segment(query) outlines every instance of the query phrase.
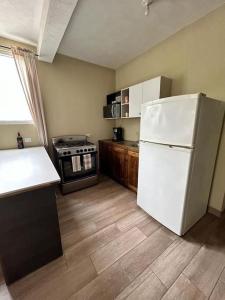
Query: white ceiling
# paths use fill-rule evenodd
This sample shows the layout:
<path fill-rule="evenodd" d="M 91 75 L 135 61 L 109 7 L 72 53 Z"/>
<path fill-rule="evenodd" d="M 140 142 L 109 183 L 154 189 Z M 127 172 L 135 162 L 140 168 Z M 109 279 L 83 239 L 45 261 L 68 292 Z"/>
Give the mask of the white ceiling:
<path fill-rule="evenodd" d="M 211 11 L 224 4 L 224 0 L 154 0 L 148 17 L 144 17 L 144 9 L 141 4 L 141 0 L 79 0 L 78 4 L 74 12 L 60 45 L 58 52 L 66 55 L 108 67 L 115 68 L 131 60 L 141 54 L 184 27 L 202 17 Z"/>
<path fill-rule="evenodd" d="M 42 11 L 43 1 L 45 0 L 0 0 L 0 36 L 6 38 L 26 43 L 32 45 L 37 45 L 39 34 L 39 30 Z"/>
<path fill-rule="evenodd" d="M 63 54 L 97 64 L 115 69 L 121 65 L 126 63 L 149 49 L 189 24 L 199 19 L 218 7 L 224 4 L 225 0 L 154 0 L 148 16 L 144 16 L 144 8 L 141 3 L 141 0 L 22 0 L 0 0 L 0 36 L 14 40 L 37 46 L 37 50 L 41 60 L 52 62 L 57 51 Z"/>

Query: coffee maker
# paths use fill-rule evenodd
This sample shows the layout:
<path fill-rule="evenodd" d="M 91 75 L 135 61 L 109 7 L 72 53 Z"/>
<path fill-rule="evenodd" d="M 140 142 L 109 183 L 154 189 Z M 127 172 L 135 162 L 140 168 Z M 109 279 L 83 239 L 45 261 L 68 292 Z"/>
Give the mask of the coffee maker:
<path fill-rule="evenodd" d="M 113 141 L 122 141 L 123 139 L 123 128 L 121 127 L 114 127 L 113 130 Z"/>

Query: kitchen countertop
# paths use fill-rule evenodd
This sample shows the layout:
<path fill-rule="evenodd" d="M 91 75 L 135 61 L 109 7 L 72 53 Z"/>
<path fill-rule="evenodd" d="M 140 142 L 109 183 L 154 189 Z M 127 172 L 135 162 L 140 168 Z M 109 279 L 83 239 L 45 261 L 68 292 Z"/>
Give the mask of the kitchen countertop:
<path fill-rule="evenodd" d="M 0 198 L 24 191 L 31 190 L 31 189 L 59 182 L 60 178 L 44 147 L 31 147 L 33 148 L 4 150 L 0 150 Z"/>
<path fill-rule="evenodd" d="M 105 139 L 107 140 L 102 140 L 102 141 L 111 143 L 116 145 L 121 146 L 124 148 L 126 148 L 133 151 L 138 152 L 139 152 L 139 149 L 138 142 L 132 141 L 126 141 L 128 140 L 120 141 L 114 141 L 110 139 Z"/>

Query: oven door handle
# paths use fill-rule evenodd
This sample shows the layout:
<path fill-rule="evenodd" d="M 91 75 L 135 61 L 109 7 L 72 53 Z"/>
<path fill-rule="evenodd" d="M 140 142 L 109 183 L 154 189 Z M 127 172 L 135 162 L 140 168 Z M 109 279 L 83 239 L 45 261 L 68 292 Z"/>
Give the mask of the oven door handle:
<path fill-rule="evenodd" d="M 113 119 L 114 117 L 114 105 L 112 103 L 111 110 L 111 115 Z"/>

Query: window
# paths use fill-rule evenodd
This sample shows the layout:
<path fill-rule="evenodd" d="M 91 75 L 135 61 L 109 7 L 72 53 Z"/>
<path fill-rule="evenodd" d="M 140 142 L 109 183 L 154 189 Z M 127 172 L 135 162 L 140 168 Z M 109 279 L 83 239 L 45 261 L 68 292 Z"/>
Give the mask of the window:
<path fill-rule="evenodd" d="M 23 90 L 16 67 L 15 63 L 13 58 L 9 56 L 0 55 L 0 124 L 8 123 L 6 124 L 13 123 L 32 123 L 32 119 L 27 103 Z"/>

